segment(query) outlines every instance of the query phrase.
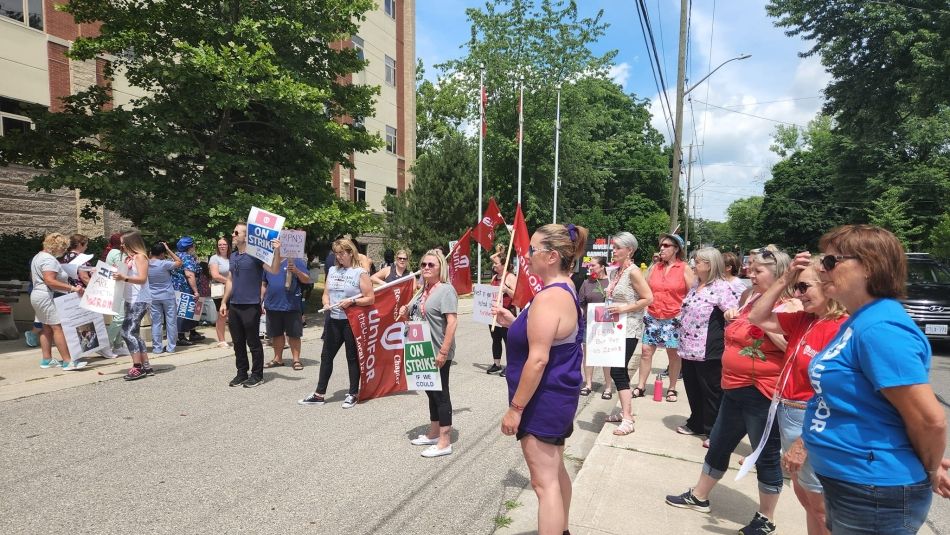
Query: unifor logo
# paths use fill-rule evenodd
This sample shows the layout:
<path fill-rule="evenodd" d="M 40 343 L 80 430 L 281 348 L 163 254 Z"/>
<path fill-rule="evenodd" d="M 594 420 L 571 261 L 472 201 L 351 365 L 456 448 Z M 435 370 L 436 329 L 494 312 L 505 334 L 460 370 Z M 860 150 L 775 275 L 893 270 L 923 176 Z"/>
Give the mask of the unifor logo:
<path fill-rule="evenodd" d="M 929 307 L 929 311 L 932 312 L 944 312 L 945 308 L 941 306 L 934 305 Z"/>

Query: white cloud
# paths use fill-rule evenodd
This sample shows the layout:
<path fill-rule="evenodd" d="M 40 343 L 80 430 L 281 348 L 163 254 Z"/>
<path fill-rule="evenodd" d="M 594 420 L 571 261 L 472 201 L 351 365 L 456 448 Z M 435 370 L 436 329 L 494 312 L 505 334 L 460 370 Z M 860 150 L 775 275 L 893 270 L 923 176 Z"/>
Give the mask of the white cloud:
<path fill-rule="evenodd" d="M 608 77 L 614 82 L 626 89 L 627 83 L 631 74 L 631 67 L 629 63 L 623 62 L 615 65 L 611 65 L 608 71 Z"/>

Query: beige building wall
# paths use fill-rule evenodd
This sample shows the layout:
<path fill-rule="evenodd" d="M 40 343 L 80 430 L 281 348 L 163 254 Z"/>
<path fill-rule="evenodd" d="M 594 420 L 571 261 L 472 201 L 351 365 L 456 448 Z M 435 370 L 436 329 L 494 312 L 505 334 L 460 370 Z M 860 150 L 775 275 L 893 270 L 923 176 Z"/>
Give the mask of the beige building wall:
<path fill-rule="evenodd" d="M 0 95 L 18 100 L 50 106 L 48 61 L 47 56 L 47 35 L 43 32 L 9 20 L 0 16 Z"/>

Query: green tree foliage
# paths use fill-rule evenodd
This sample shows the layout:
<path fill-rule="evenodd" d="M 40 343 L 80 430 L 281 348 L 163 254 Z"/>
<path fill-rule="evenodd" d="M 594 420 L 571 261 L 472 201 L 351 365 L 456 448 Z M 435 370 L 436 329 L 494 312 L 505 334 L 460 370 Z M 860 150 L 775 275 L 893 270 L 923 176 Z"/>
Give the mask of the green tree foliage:
<path fill-rule="evenodd" d="M 887 229 L 894 233 L 906 248 L 910 247 L 909 235 L 918 235 L 924 230 L 920 227 L 914 228 L 912 218 L 908 216 L 907 201 L 902 199 L 903 191 L 898 187 L 892 187 L 884 191 L 880 197 L 873 202 L 873 208 L 870 213 L 869 222 Z"/>
<path fill-rule="evenodd" d="M 727 224 L 729 229 L 729 233 L 741 252 L 763 245 L 759 236 L 760 228 L 760 213 L 763 203 L 763 196 L 754 196 L 733 201 L 727 209 Z"/>
<path fill-rule="evenodd" d="M 944 212 L 940 218 L 938 223 L 933 229 L 930 240 L 932 244 L 931 252 L 938 257 L 945 260 L 950 259 L 950 213 Z"/>
<path fill-rule="evenodd" d="M 84 61 L 107 53 L 117 58 L 107 67 L 107 77 L 120 72 L 134 85 L 150 92 L 124 108 L 111 108 L 107 90 L 95 86 L 66 99 L 64 113 L 29 110 L 37 130 L 0 140 L 0 160 L 25 163 L 46 170 L 30 183 L 34 189 L 79 188 L 92 203 L 88 213 L 100 205 L 117 211 L 145 230 L 167 235 L 183 232 L 203 233 L 226 217 L 244 215 L 251 204 L 285 210 L 295 227 L 327 223 L 338 210 L 353 216 L 353 211 L 334 200 L 328 181 L 333 165 L 351 166 L 348 154 L 378 149 L 381 140 L 341 118 L 359 119 L 373 113 L 373 98 L 379 88 L 341 83 L 345 77 L 366 65 L 353 50 L 333 45 L 355 33 L 365 11 L 373 6 L 371 0 L 277 0 L 266 2 L 242 0 L 175 2 L 114 2 L 106 0 L 72 0 L 63 8 L 79 22 L 103 21 L 100 37 L 76 39 L 69 56 Z M 332 234 L 332 226 L 318 230 L 318 234 Z M 356 225 L 371 223 L 363 216 Z"/>

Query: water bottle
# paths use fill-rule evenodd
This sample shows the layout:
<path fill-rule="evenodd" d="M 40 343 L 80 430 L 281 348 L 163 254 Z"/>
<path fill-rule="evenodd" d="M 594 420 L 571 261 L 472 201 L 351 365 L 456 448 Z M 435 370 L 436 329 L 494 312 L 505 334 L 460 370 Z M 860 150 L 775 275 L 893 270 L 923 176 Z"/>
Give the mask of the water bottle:
<path fill-rule="evenodd" d="M 656 403 L 662 401 L 663 397 L 663 381 L 661 376 L 657 374 L 654 385 L 653 399 Z"/>

